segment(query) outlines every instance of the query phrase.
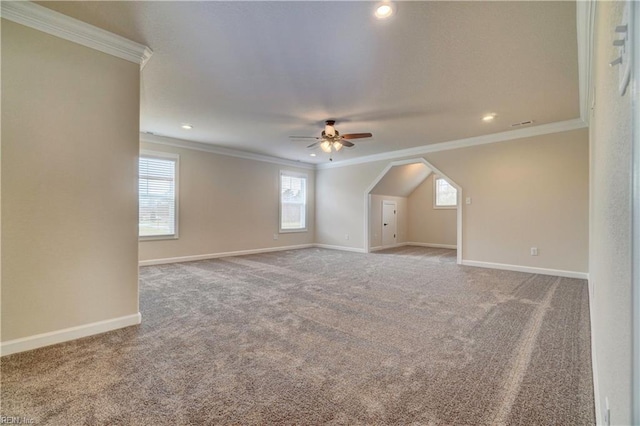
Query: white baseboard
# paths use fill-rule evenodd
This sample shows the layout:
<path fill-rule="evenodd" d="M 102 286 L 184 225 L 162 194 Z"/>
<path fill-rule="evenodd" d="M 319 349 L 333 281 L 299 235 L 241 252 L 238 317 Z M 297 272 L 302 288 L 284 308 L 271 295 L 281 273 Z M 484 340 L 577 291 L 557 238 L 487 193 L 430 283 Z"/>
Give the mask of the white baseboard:
<path fill-rule="evenodd" d="M 603 418 L 600 397 L 598 368 L 595 333 L 594 324 L 595 324 L 594 317 L 594 301 L 591 296 L 591 290 L 589 292 L 589 307 L 590 319 L 591 357 L 593 381 L 596 425 L 604 424 L 602 422 Z M 593 284 L 590 279 L 589 284 L 590 290 Z"/>
<path fill-rule="evenodd" d="M 590 325 L 590 339 L 593 386 L 594 393 L 595 415 L 596 425 L 604 424 L 603 421 L 599 387 L 599 381 L 598 368 L 596 344 L 596 332 L 594 327 L 595 323 L 594 316 L 595 308 L 594 293 L 593 288 L 594 284 L 593 280 L 589 279 L 588 286 Z"/>
<path fill-rule="evenodd" d="M 457 245 L 451 245 L 430 243 L 410 242 L 405 242 L 399 243 L 393 245 L 372 247 L 368 250 L 371 252 L 393 248 L 401 247 L 406 246 L 412 246 L 434 248 L 457 249 Z"/>
<path fill-rule="evenodd" d="M 516 265 L 467 260 L 463 260 L 461 265 L 495 269 L 538 274 L 583 279 L 588 279 L 588 273 L 571 271 L 551 269 Z"/>
<path fill-rule="evenodd" d="M 371 252 L 372 252 L 389 249 L 394 248 L 403 247 L 409 244 L 407 243 L 399 243 L 395 244 L 383 246 L 380 246 L 372 247 L 368 250 Z"/>
<path fill-rule="evenodd" d="M 314 247 L 327 249 L 363 253 L 367 252 L 361 248 L 315 243 L 317 244 L 304 244 L 300 245 L 276 247 L 225 252 L 177 257 L 147 260 L 139 261 L 139 266 L 147 266 L 203 260 L 219 258 L 263 253 L 290 250 L 308 248 Z M 436 248 L 456 249 L 456 246 L 438 244 L 406 242 L 387 246 L 381 246 L 370 248 L 370 252 L 392 248 L 400 247 L 409 245 L 414 246 L 420 246 Z"/>
<path fill-rule="evenodd" d="M 323 244 L 313 244 L 313 247 L 335 250 L 354 252 L 361 253 L 365 253 L 365 250 L 361 248 L 342 246 Z"/>
<path fill-rule="evenodd" d="M 415 246 L 433 248 L 455 249 L 457 249 L 457 246 L 455 245 L 442 244 L 432 243 L 410 242 L 408 242 L 404 244 L 410 246 Z"/>
<path fill-rule="evenodd" d="M 167 258 L 139 261 L 139 266 L 146 266 L 194 261 L 236 256 L 282 251 L 315 247 L 315 244 L 303 244 L 301 245 L 285 246 L 245 250 L 197 255 Z"/>
<path fill-rule="evenodd" d="M 327 249 L 363 253 L 367 253 L 364 249 L 355 247 L 321 244 L 305 244 L 289 246 L 275 247 L 206 254 L 139 261 L 139 266 L 145 266 L 176 263 L 227 257 L 291 250 L 309 248 L 314 247 Z M 496 263 L 468 260 L 463 260 L 461 265 L 487 268 L 556 276 L 584 279 L 588 279 L 588 273 L 542 268 Z M 455 246 L 439 244 L 407 242 L 386 246 L 379 246 L 368 249 L 371 252 L 392 248 L 407 246 L 419 246 L 437 248 L 457 249 Z"/>
<path fill-rule="evenodd" d="M 139 313 L 130 315 L 87 324 L 55 331 L 2 342 L 0 346 L 0 356 L 3 356 L 26 351 L 64 342 L 110 331 L 141 323 L 141 314 Z"/>

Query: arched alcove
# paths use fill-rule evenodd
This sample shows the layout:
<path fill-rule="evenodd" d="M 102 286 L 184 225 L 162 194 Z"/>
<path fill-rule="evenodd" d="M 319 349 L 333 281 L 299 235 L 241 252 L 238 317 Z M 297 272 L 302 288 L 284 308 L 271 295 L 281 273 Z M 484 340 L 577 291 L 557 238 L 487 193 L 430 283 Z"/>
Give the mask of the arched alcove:
<path fill-rule="evenodd" d="M 444 173 L 423 158 L 412 159 L 390 162 L 380 174 L 369 186 L 365 191 L 364 197 L 365 207 L 365 216 L 364 221 L 365 225 L 364 240 L 365 252 L 371 252 L 373 239 L 378 244 L 379 235 L 372 235 L 371 224 L 373 211 L 377 222 L 378 213 L 384 214 L 384 200 L 379 213 L 376 205 L 376 209 L 372 209 L 372 199 L 380 194 L 393 192 L 397 194 L 406 196 L 432 174 L 442 178 L 457 190 L 456 237 L 457 263 L 462 264 L 462 188 Z M 376 199 L 378 204 L 381 200 Z"/>

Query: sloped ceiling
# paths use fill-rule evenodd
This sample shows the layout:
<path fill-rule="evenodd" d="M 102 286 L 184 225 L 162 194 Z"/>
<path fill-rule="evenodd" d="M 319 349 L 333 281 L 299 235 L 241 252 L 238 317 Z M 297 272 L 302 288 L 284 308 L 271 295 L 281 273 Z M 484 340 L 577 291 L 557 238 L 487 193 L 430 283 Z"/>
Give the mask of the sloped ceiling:
<path fill-rule="evenodd" d="M 370 192 L 371 194 L 392 196 L 407 197 L 432 173 L 431 169 L 423 163 L 415 163 L 398 166 L 393 166 L 388 171 Z"/>
<path fill-rule="evenodd" d="M 384 22 L 373 17 L 374 2 L 237 2 L 78 2 L 43 2 L 39 4 L 152 47 L 155 53 L 141 73 L 141 131 L 305 162 L 327 162 L 328 156 L 317 150 L 317 157 L 310 157 L 309 141 L 291 141 L 289 135 L 319 136 L 324 119 L 337 119 L 336 128 L 342 133 L 373 132 L 373 139 L 358 141 L 354 149 L 340 151 L 333 159 L 339 160 L 510 130 L 512 123 L 533 119 L 536 125 L 579 118 L 576 12 L 575 2 L 398 2 L 396 14 Z M 492 123 L 482 122 L 482 115 L 493 112 L 498 115 Z M 182 130 L 181 123 L 193 124 L 193 130 Z"/>

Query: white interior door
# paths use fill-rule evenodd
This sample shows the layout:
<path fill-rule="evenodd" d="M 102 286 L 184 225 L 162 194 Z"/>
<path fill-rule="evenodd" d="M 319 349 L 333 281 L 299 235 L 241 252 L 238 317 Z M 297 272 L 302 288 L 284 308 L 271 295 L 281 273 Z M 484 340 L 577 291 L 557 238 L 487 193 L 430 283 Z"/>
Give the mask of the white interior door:
<path fill-rule="evenodd" d="M 382 246 L 388 246 L 395 245 L 397 240 L 397 224 L 396 220 L 397 214 L 397 210 L 395 201 L 383 201 L 382 212 Z"/>

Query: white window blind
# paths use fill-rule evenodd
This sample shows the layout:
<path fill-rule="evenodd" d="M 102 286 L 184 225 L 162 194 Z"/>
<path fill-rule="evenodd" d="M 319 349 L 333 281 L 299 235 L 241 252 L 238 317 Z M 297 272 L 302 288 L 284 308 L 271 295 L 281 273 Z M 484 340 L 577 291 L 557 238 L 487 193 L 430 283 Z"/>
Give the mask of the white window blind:
<path fill-rule="evenodd" d="M 177 158 L 163 158 L 142 154 L 139 160 L 139 237 L 161 237 L 165 236 L 176 237 L 176 207 L 177 203 L 176 192 L 176 182 Z"/>
<path fill-rule="evenodd" d="M 441 178 L 435 178 L 435 197 L 434 195 L 435 202 L 435 207 L 455 207 L 457 204 L 457 192 L 456 188 L 449 184 L 445 179 Z"/>
<path fill-rule="evenodd" d="M 280 231 L 302 230 L 306 230 L 306 202 L 307 198 L 306 189 L 306 176 L 304 175 L 285 172 L 281 172 L 280 181 Z"/>

